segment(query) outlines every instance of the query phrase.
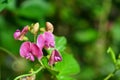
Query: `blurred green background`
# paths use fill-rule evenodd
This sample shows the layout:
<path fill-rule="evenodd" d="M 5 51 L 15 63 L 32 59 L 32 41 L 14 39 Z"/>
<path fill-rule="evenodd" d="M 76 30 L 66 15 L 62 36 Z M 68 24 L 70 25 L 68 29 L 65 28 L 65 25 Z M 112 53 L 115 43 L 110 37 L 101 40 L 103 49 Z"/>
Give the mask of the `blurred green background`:
<path fill-rule="evenodd" d="M 113 46 L 112 47 L 116 53 L 116 55 L 119 55 L 120 51 L 120 0 L 0 0 L 0 79 L 3 80 L 11 80 L 16 76 L 28 71 L 34 65 L 32 62 L 28 62 L 20 57 L 19 54 L 19 50 L 21 43 L 21 42 L 14 40 L 13 35 L 16 29 L 22 29 L 24 26 L 29 25 L 33 23 L 39 22 L 40 23 L 40 27 L 45 27 L 45 22 L 48 21 L 52 23 L 54 25 L 55 29 L 54 34 L 57 36 L 65 36 L 67 39 L 67 51 L 73 54 L 79 64 L 81 68 L 81 70 L 79 74 L 75 75 L 76 80 L 101 80 L 114 70 L 114 66 L 108 54 L 106 54 L 106 51 L 109 46 Z M 119 71 L 109 80 L 119 80 L 120 78 L 120 73 Z M 43 75 L 40 72 L 39 76 L 41 79 L 39 80 L 47 80 L 49 79 L 44 76 L 49 76 L 47 74 Z M 21 61 L 16 65 L 17 62 L 15 60 L 17 56 L 18 61 Z M 12 55 L 10 54 L 14 54 L 14 56 Z"/>

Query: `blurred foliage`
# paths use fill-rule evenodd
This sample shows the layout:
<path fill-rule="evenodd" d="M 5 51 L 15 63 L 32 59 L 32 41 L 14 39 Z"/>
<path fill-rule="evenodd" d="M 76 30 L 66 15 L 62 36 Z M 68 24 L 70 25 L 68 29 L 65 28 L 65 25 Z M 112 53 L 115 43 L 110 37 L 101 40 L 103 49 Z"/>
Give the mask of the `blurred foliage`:
<path fill-rule="evenodd" d="M 115 51 L 116 55 L 119 55 L 120 51 L 120 35 L 119 37 L 120 31 L 120 1 L 118 0 L 0 0 L 0 46 L 6 49 L 19 58 L 19 49 L 21 42 L 15 41 L 13 38 L 13 34 L 16 29 L 22 29 L 24 25 L 29 25 L 32 23 L 39 22 L 41 27 L 44 27 L 46 21 L 50 21 L 54 25 L 55 29 L 54 34 L 60 36 L 58 35 L 66 36 L 68 42 L 67 49 L 64 49 L 69 53 L 73 53 L 73 54 L 81 66 L 81 72 L 77 75 L 73 76 L 78 80 L 102 80 L 108 74 L 113 71 L 113 66 L 112 62 L 110 58 L 106 53 L 107 49 L 108 46 L 112 46 L 112 47 Z M 0 50 L 0 55 L 1 61 L 0 59 L 1 71 L 1 80 L 12 80 L 15 76 L 25 72 L 31 68 L 27 67 L 26 66 L 24 70 L 16 71 L 12 68 L 14 61 L 13 57 L 3 50 Z M 119 71 L 109 80 L 119 80 L 120 78 L 120 73 Z M 40 73 L 42 77 L 41 76 L 41 80 L 47 80 L 44 75 Z M 34 66 L 35 65 L 30 62 L 24 62 L 26 63 L 30 66 Z M 61 79 L 64 80 L 74 80 L 66 76 L 69 78 Z M 67 63 L 70 65 L 74 67 L 75 66 L 71 64 L 73 63 Z M 48 76 L 47 72 L 46 71 L 46 76 Z"/>

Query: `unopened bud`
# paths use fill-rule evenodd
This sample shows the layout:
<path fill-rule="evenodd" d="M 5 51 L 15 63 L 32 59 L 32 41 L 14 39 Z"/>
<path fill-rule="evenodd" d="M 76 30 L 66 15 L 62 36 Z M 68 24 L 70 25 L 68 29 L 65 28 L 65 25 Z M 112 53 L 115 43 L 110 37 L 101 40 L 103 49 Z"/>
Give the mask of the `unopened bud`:
<path fill-rule="evenodd" d="M 46 31 L 53 32 L 54 28 L 52 24 L 50 22 L 46 22 Z"/>
<path fill-rule="evenodd" d="M 33 27 L 34 31 L 35 32 L 37 33 L 39 29 L 39 23 L 36 23 L 36 25 L 35 23 Z"/>
<path fill-rule="evenodd" d="M 23 41 L 28 41 L 29 40 L 28 37 L 24 36 L 23 39 Z"/>
<path fill-rule="evenodd" d="M 37 34 L 37 33 L 39 29 L 39 23 L 34 23 L 36 24 L 32 25 L 32 27 L 31 31 L 33 34 Z"/>
<path fill-rule="evenodd" d="M 42 32 L 45 32 L 45 28 L 40 28 L 41 33 Z"/>

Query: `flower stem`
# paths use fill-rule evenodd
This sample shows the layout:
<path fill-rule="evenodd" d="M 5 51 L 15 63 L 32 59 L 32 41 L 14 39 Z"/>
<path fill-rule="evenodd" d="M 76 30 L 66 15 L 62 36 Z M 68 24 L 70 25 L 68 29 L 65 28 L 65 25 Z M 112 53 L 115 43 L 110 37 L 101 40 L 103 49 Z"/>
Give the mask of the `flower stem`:
<path fill-rule="evenodd" d="M 6 49 L 1 47 L 0 46 L 0 50 L 4 51 L 5 52 L 11 56 L 14 60 L 17 60 L 16 56 L 12 55 L 14 54 L 12 53 Z"/>
<path fill-rule="evenodd" d="M 24 74 L 19 76 L 14 79 L 15 80 L 17 80 L 24 77 L 31 76 L 37 73 L 43 69 L 45 67 L 41 67 L 37 70 L 32 72 L 33 73 L 28 74 Z"/>
<path fill-rule="evenodd" d="M 115 74 L 111 73 L 103 80 L 107 80 L 111 78 L 111 77 Z"/>
<path fill-rule="evenodd" d="M 44 67 L 45 67 L 41 60 L 38 60 L 43 68 Z"/>
<path fill-rule="evenodd" d="M 116 69 L 106 77 L 105 76 L 104 80 L 109 80 L 113 75 L 114 77 L 115 72 L 116 74 L 117 69 Z"/>
<path fill-rule="evenodd" d="M 37 35 L 35 33 L 34 35 L 34 43 L 36 43 L 36 39 Z"/>

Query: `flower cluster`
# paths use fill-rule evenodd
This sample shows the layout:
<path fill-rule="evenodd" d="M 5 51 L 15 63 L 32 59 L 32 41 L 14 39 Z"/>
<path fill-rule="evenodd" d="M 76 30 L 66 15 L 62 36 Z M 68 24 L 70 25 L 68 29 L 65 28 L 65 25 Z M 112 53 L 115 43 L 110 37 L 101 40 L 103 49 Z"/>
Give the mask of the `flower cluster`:
<path fill-rule="evenodd" d="M 55 47 L 55 41 L 54 37 L 53 32 L 54 29 L 52 24 L 50 22 L 46 22 L 46 27 L 43 33 L 39 34 L 36 39 L 37 40 L 33 42 L 29 41 L 29 40 L 26 36 L 27 32 L 29 32 L 29 31 L 35 36 L 37 35 L 40 29 L 39 28 L 39 23 L 37 23 L 33 25 L 29 26 L 25 26 L 21 32 L 19 29 L 16 30 L 14 34 L 14 38 L 17 40 L 24 41 L 21 46 L 20 49 L 20 56 L 30 60 L 33 61 L 34 61 L 36 57 L 38 60 L 41 60 L 43 56 L 43 54 L 44 54 L 42 50 L 43 50 L 43 48 L 47 50 L 50 50 L 48 49 L 53 48 L 53 50 L 50 55 L 49 60 L 49 62 L 48 62 L 51 67 L 55 62 L 62 61 L 62 58 L 59 52 Z"/>

